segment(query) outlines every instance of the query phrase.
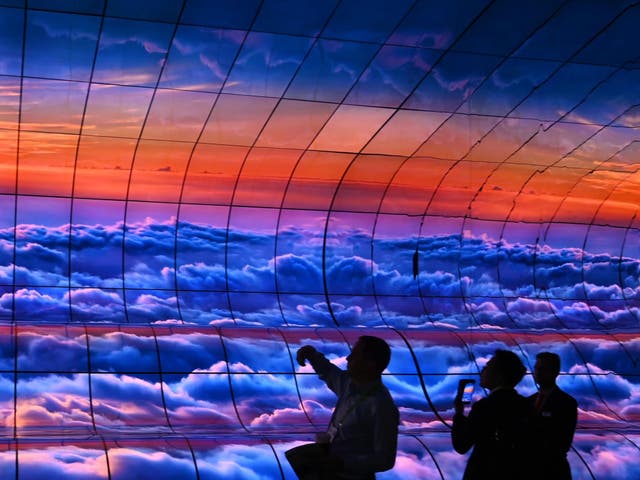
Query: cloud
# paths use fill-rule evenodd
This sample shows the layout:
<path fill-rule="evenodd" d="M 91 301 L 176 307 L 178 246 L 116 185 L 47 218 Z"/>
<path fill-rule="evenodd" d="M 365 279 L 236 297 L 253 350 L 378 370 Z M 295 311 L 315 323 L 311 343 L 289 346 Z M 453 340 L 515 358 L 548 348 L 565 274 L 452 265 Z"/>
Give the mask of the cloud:
<path fill-rule="evenodd" d="M 254 442 L 219 445 L 212 444 L 210 449 L 197 452 L 199 470 L 201 477 L 216 480 L 267 480 L 281 477 L 280 469 L 278 465 L 276 457 L 268 444 Z M 293 478 L 293 473 L 283 455 L 280 461 L 283 468 L 289 472 L 288 478 Z M 285 444 L 284 449 L 290 446 Z"/>
<path fill-rule="evenodd" d="M 237 430 L 241 421 L 249 428 L 268 431 L 288 422 L 306 426 L 296 385 L 310 417 L 324 423 L 336 399 L 314 376 L 301 375 L 294 381 L 291 359 L 280 336 L 252 336 L 248 332 L 287 325 L 310 327 L 380 327 L 388 325 L 405 330 L 419 362 L 430 399 L 447 422 L 451 415 L 451 397 L 458 375 L 474 375 L 496 348 L 522 348 L 531 364 L 534 353 L 544 346 L 563 354 L 561 385 L 580 400 L 582 424 L 618 424 L 638 416 L 639 386 L 631 373 L 640 356 L 640 343 L 627 340 L 622 344 L 603 332 L 593 339 L 581 331 L 586 328 L 632 326 L 638 321 L 637 286 L 631 282 L 621 286 L 618 279 L 638 273 L 638 259 L 592 254 L 575 248 L 554 248 L 454 235 L 427 236 L 420 241 L 420 273 L 414 280 L 411 263 L 415 243 L 400 236 L 374 239 L 372 259 L 370 234 L 356 228 L 330 236 L 324 260 L 321 235 L 305 225 L 281 228 L 277 252 L 275 236 L 264 232 L 228 231 L 198 223 L 146 220 L 124 225 L 19 226 L 21 245 L 34 254 L 26 263 L 13 268 L 13 230 L 0 230 L 0 275 L 10 283 L 13 275 L 27 286 L 0 293 L 0 315 L 51 324 L 51 330 L 22 330 L 19 345 L 20 394 L 26 399 L 21 414 L 25 424 L 69 422 L 90 427 L 86 414 L 88 389 L 86 337 L 74 330 L 63 333 L 60 326 L 71 319 L 98 325 L 119 324 L 119 332 L 88 328 L 92 370 L 91 382 L 94 419 L 99 428 L 168 428 L 165 413 L 180 428 Z M 402 407 L 403 425 L 436 428 L 440 424 L 426 401 L 408 350 L 399 342 L 396 371 L 384 379 Z M 493 340 L 472 336 L 459 340 L 454 333 L 477 327 L 495 327 Z M 344 365 L 345 343 L 317 345 L 339 364 Z M 174 328 L 183 320 L 212 328 L 213 336 Z M 12 411 L 11 375 L 0 389 L 7 412 Z M 0 349 L 0 360 L 11 372 L 15 366 L 12 349 Z M 567 336 L 548 342 L 545 336 L 550 328 Z M 540 332 L 536 338 L 520 337 L 521 329 Z M 251 327 L 246 334 L 224 329 L 231 326 Z M 153 330 L 138 330 L 128 323 L 154 325 Z M 534 390 L 530 377 L 521 387 L 528 394 Z M 432 343 L 418 341 L 422 334 L 436 338 Z M 42 369 L 61 371 L 50 375 Z"/>
<path fill-rule="evenodd" d="M 579 393 L 583 392 L 582 398 L 587 399 L 595 404 L 599 404 L 603 400 L 615 404 L 619 402 L 630 398 L 633 386 L 630 382 L 616 375 L 606 371 L 588 362 L 586 366 L 576 365 L 568 372 L 572 375 L 567 383 L 571 386 L 572 391 Z M 593 394 L 595 387 L 598 397 Z"/>
<path fill-rule="evenodd" d="M 91 27 L 94 25 L 83 25 L 82 22 L 74 21 L 72 26 L 63 22 L 60 28 L 57 21 L 51 21 L 53 19 L 45 14 L 35 14 L 30 17 L 29 22 L 30 26 L 34 26 L 39 28 L 44 32 L 46 36 L 53 40 L 62 39 L 69 39 L 73 41 L 80 41 L 92 44 L 97 40 L 97 32 Z M 62 20 L 58 16 L 58 21 Z M 69 26 L 69 28 L 64 27 Z"/>
<path fill-rule="evenodd" d="M 343 255 L 337 246 L 352 241 L 371 242 L 366 233 L 354 229 L 349 235 L 333 238 L 335 255 L 322 259 L 322 250 L 312 246 L 318 234 L 296 227 L 279 232 L 290 251 L 273 257 L 273 236 L 212 228 L 204 225 L 181 222 L 177 233 L 175 219 L 160 224 L 149 220 L 135 224 L 103 226 L 74 225 L 69 237 L 69 227 L 40 227 L 25 225 L 19 227 L 23 248 L 29 249 L 28 261 L 13 269 L 10 264 L 0 267 L 3 276 L 10 280 L 14 272 L 18 282 L 34 287 L 22 290 L 17 307 L 36 314 L 46 307 L 49 317 L 58 310 L 57 320 L 66 318 L 69 297 L 54 295 L 35 286 L 44 285 L 68 286 L 68 245 L 71 240 L 73 283 L 85 286 L 71 295 L 73 311 L 79 318 L 112 321 L 123 317 L 123 296 L 116 291 L 124 286 L 149 291 L 138 295 L 127 293 L 128 312 L 136 322 L 179 319 L 178 297 L 159 293 L 177 286 L 184 291 L 185 318 L 207 322 L 231 316 L 220 309 L 228 308 L 225 292 L 256 292 L 244 295 L 245 301 L 238 303 L 237 321 L 253 324 L 282 325 L 278 299 L 282 302 L 282 311 L 294 313 L 299 320 L 315 314 L 320 325 L 332 324 L 333 319 L 316 306 L 310 309 L 304 298 L 314 294 L 322 298 L 327 293 L 346 308 L 339 312 L 346 325 L 380 325 L 395 319 L 403 325 L 424 323 L 426 313 L 435 320 L 442 312 L 455 324 L 472 312 L 477 323 L 502 327 L 516 326 L 529 328 L 631 325 L 637 319 L 637 309 L 626 307 L 640 295 L 638 287 L 611 282 L 622 274 L 632 279 L 639 270 L 639 260 L 593 255 L 574 248 L 556 249 L 493 241 L 487 238 L 428 237 L 421 240 L 419 277 L 414 280 L 411 269 L 412 246 L 403 239 L 386 239 L 375 242 L 376 260 L 358 255 Z M 383 300 L 389 295 L 415 296 L 428 310 L 420 312 L 403 308 L 403 302 L 393 302 L 394 310 L 378 312 L 365 302 L 375 293 Z M 10 263 L 12 232 L 0 232 L 5 261 Z M 338 296 L 363 295 L 358 304 L 346 305 Z M 206 294 L 195 303 L 195 292 L 216 292 L 218 296 Z M 513 295 L 506 303 L 499 300 L 501 295 Z M 297 294 L 301 303 L 289 304 Z M 288 295 L 274 296 L 276 289 Z M 98 290 L 115 289 L 100 295 Z M 326 277 L 322 272 L 323 261 L 326 266 Z M 175 262 L 176 240 L 179 254 Z M 123 244 L 127 255 L 121 257 Z"/>
<path fill-rule="evenodd" d="M 579 452 L 589 467 L 595 478 L 636 478 L 640 473 L 640 466 L 637 461 L 638 457 L 638 446 L 632 444 L 620 436 L 611 435 L 609 436 L 595 437 L 588 438 L 586 445 L 579 445 Z M 576 467 L 581 467 L 581 465 L 576 465 Z"/>
<path fill-rule="evenodd" d="M 171 480 L 178 478 L 195 478 L 196 472 L 192 457 L 185 451 L 153 451 L 137 450 L 130 448 L 111 448 L 109 452 L 109 463 L 112 476 L 141 479 Z"/>
<path fill-rule="evenodd" d="M 309 429 L 309 422 L 304 414 L 303 410 L 294 408 L 283 408 L 279 409 L 276 409 L 269 413 L 263 413 L 253 419 L 249 425 L 253 428 L 260 428 L 272 430 L 282 429 L 289 432 L 294 431 L 297 425 L 303 425 L 305 429 Z"/>
<path fill-rule="evenodd" d="M 24 429 L 52 426 L 80 427 L 86 431 L 92 430 L 91 411 L 96 425 L 103 432 L 169 433 L 164 407 L 172 424 L 178 431 L 201 432 L 242 432 L 236 409 L 245 426 L 253 431 L 286 432 L 323 428 L 337 399 L 307 367 L 298 369 L 298 387 L 302 396 L 304 409 L 314 422 L 312 427 L 300 406 L 289 357 L 281 338 L 271 339 L 259 336 L 223 336 L 229 365 L 219 349 L 220 339 L 199 334 L 180 334 L 178 329 L 171 335 L 160 335 L 158 343 L 166 358 L 183 352 L 187 358 L 175 364 L 191 373 L 171 376 L 162 385 L 158 374 L 93 373 L 90 384 L 88 374 L 61 375 L 44 372 L 20 377 L 18 423 Z M 570 342 L 559 342 L 555 335 L 551 344 L 541 337 L 531 344 L 520 338 L 520 346 L 526 353 L 533 349 L 551 349 L 562 354 L 564 362 L 562 384 L 580 401 L 580 424 L 624 424 L 607 408 L 634 419 L 640 398 L 638 385 L 604 368 L 626 366 L 618 342 L 585 338 L 577 334 Z M 425 333 L 423 342 L 413 339 L 414 352 L 419 360 L 429 396 L 442 416 L 449 422 L 452 414 L 451 402 L 459 376 L 479 371 L 462 342 L 451 332 L 434 331 L 433 337 Z M 130 326 L 109 334 L 108 329 L 96 330 L 89 339 L 95 365 L 113 365 L 114 370 L 130 368 L 157 371 L 156 344 L 146 329 Z M 402 428 L 441 431 L 442 425 L 429 407 L 403 341 L 392 341 L 397 372 L 383 377 L 401 411 Z M 63 327 L 50 326 L 49 333 L 24 330 L 21 339 L 25 355 L 20 364 L 30 369 L 48 360 L 48 367 L 55 368 L 57 355 L 71 366 L 85 362 L 83 336 L 63 335 Z M 344 367 L 347 348 L 343 341 L 324 341 L 308 330 L 309 340 L 303 337 L 291 346 L 292 350 L 302 343 L 313 343 L 338 365 Z M 506 333 L 501 337 L 495 334 L 470 346 L 480 367 L 497 348 L 509 348 L 510 334 Z M 419 461 L 411 449 L 401 449 L 398 464 L 388 475 L 392 478 L 435 467 L 427 461 Z M 201 462 L 218 475 L 245 470 L 246 464 L 225 463 L 212 465 L 202 457 L 198 457 L 199 468 Z M 173 465 L 171 456 L 154 458 L 150 470 L 164 462 Z M 575 348 L 599 364 L 581 364 Z M 273 458 L 264 465 L 255 465 L 254 474 L 270 468 Z M 630 351 L 638 350 L 638 341 L 628 343 Z M 155 326 L 155 333 L 177 328 Z M 606 469 L 606 454 L 596 457 Z M 5 384 L 7 393 L 13 392 L 11 381 Z M 123 466 L 137 457 L 133 455 L 123 460 Z M 88 404 L 90 386 L 92 390 L 92 409 Z M 435 457 L 443 462 L 444 450 Z M 429 434 L 424 437 L 427 443 L 433 441 Z M 185 468 L 180 461 L 175 469 Z M 8 426 L 14 421 L 9 415 Z"/>
<path fill-rule="evenodd" d="M 387 472 L 376 474 L 376 478 L 382 480 L 401 480 L 409 478 L 439 478 L 440 474 L 437 468 L 430 458 L 419 458 L 414 455 L 403 452 L 399 452 L 393 469 Z"/>
<path fill-rule="evenodd" d="M 279 256 L 270 262 L 270 266 L 277 268 L 277 277 L 279 289 L 289 292 L 323 293 L 321 265 L 313 261 L 311 257 L 305 256 L 301 256 L 290 253 L 288 254 Z"/>
<path fill-rule="evenodd" d="M 104 480 L 109 479 L 106 455 L 102 445 L 94 448 L 85 448 L 73 445 L 56 445 L 54 441 L 50 447 L 40 447 L 28 443 L 19 451 L 19 475 L 28 478 L 63 478 L 73 480 Z M 0 458 L 0 464 L 4 475 L 12 478 L 11 472 L 14 472 L 15 458 L 15 452 L 5 452 Z"/>

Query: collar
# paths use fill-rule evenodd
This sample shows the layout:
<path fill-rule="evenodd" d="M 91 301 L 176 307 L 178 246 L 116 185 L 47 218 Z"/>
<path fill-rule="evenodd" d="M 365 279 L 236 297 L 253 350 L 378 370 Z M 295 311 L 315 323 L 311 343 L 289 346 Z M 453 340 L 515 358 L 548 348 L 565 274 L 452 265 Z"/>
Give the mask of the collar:
<path fill-rule="evenodd" d="M 515 389 L 511 387 L 499 386 L 490 391 L 489 395 L 491 395 L 498 392 L 505 391 L 515 391 Z"/>
<path fill-rule="evenodd" d="M 376 379 L 372 381 L 365 384 L 356 384 L 352 380 L 349 386 L 349 394 L 357 394 L 365 396 L 370 396 L 383 385 L 381 379 Z"/>

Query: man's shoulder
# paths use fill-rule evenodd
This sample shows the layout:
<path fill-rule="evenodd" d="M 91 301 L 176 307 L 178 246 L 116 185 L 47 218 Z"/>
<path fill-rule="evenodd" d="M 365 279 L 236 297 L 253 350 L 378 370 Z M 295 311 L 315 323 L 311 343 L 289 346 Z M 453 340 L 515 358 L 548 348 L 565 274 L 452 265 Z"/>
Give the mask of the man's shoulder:
<path fill-rule="evenodd" d="M 555 396 L 557 400 L 569 405 L 576 407 L 577 407 L 577 400 L 571 395 L 565 391 L 559 388 L 556 388 L 555 392 Z"/>
<path fill-rule="evenodd" d="M 373 395 L 379 398 L 390 399 L 392 399 L 392 396 L 387 386 L 381 380 L 379 384 L 373 391 Z"/>
<path fill-rule="evenodd" d="M 523 396 L 513 388 L 505 388 L 493 391 L 487 396 L 482 399 L 489 403 L 494 403 L 498 404 L 507 402 L 508 403 L 523 403 L 528 401 L 527 397 Z"/>
<path fill-rule="evenodd" d="M 390 408 L 396 408 L 395 402 L 388 388 L 381 381 L 379 388 L 375 390 L 372 396 L 374 401 L 379 404 L 386 406 Z"/>
<path fill-rule="evenodd" d="M 483 417 L 487 415 L 494 415 L 490 412 L 492 412 L 499 409 L 499 399 L 490 395 L 479 399 L 471 404 L 469 415 L 476 417 Z"/>
<path fill-rule="evenodd" d="M 531 403 L 529 399 L 521 395 L 514 389 L 504 389 L 492 392 L 487 396 L 475 402 L 471 407 L 478 412 L 488 412 L 492 415 L 504 415 L 509 416 L 528 413 L 531 407 Z"/>

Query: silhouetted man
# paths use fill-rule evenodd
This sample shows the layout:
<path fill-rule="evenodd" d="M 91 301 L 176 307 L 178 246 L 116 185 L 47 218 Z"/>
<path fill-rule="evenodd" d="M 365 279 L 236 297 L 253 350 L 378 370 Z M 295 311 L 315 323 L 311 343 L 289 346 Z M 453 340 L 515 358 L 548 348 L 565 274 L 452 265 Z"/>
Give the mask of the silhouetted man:
<path fill-rule="evenodd" d="M 539 387 L 539 392 L 529 397 L 536 410 L 535 433 L 535 453 L 534 464 L 540 477 L 550 480 L 571 480 L 571 475 L 570 467 L 567 458 L 567 454 L 571 446 L 577 423 L 577 402 L 573 397 L 559 388 L 556 384 L 556 378 L 560 371 L 560 358 L 557 354 L 550 352 L 541 352 L 536 357 L 536 362 L 534 368 L 534 378 Z"/>
<path fill-rule="evenodd" d="M 327 431 L 317 435 L 316 442 L 296 447 L 286 452 L 287 458 L 300 480 L 321 479 L 360 479 L 364 480 L 375 479 L 375 472 L 388 470 L 394 466 L 396 454 L 399 413 L 388 390 L 381 381 L 381 374 L 390 361 L 390 348 L 384 340 L 373 336 L 360 336 L 347 359 L 347 371 L 342 370 L 330 362 L 312 346 L 306 344 L 297 351 L 297 361 L 303 367 L 308 360 L 316 373 L 338 397 Z"/>
<path fill-rule="evenodd" d="M 464 408 L 460 389 L 454 401 L 455 411 L 451 434 L 453 447 L 459 453 L 463 454 L 473 447 L 463 476 L 463 480 L 509 480 L 530 478 L 530 456 L 528 443 L 533 412 L 528 400 L 515 391 L 515 387 L 523 377 L 526 370 L 519 357 L 509 350 L 496 350 L 494 355 L 483 368 L 480 375 L 480 385 L 490 391 L 489 395 L 472 404 L 468 417 L 464 415 Z"/>

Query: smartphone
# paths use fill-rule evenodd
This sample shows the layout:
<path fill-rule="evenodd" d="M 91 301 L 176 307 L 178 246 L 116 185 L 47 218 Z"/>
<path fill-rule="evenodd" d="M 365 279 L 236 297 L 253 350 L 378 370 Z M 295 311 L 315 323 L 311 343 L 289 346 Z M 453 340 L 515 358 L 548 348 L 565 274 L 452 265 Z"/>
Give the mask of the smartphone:
<path fill-rule="evenodd" d="M 461 391 L 461 399 L 462 403 L 466 404 L 471 403 L 473 394 L 475 389 L 475 379 L 460 379 L 459 382 L 459 391 Z"/>

